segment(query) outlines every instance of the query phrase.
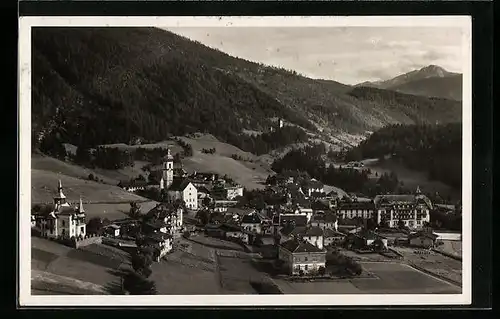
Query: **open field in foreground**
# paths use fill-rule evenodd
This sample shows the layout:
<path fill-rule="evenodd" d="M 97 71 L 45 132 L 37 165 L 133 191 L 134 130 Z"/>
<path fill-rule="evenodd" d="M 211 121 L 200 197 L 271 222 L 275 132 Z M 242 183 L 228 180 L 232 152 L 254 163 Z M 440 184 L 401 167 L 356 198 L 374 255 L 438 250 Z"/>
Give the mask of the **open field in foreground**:
<path fill-rule="evenodd" d="M 274 279 L 275 282 L 285 294 L 448 294 L 461 293 L 461 288 L 426 274 L 407 265 L 398 263 L 381 263 L 377 262 L 373 263 L 364 262 L 362 265 L 364 269 L 374 274 L 378 278 L 364 278 L 345 280 L 307 282 L 303 283 L 286 281 L 282 279 Z"/>
<path fill-rule="evenodd" d="M 36 237 L 31 237 L 31 255 L 32 285 L 35 290 L 40 291 L 53 290 L 70 294 L 83 294 L 90 291 L 103 294 L 110 293 L 107 288 L 120 282 L 116 271 L 123 267 L 128 267 L 128 257 L 126 253 L 118 249 L 100 244 L 93 244 L 81 249 L 76 249 L 70 248 L 49 240 Z M 64 286 L 63 290 L 54 288 L 59 286 Z"/>
<path fill-rule="evenodd" d="M 417 266 L 422 268 L 431 273 L 439 275 L 458 283 L 462 283 L 462 262 L 432 251 L 426 254 L 415 254 L 416 249 L 407 247 L 395 247 L 394 249 L 403 255 L 405 260 Z"/>

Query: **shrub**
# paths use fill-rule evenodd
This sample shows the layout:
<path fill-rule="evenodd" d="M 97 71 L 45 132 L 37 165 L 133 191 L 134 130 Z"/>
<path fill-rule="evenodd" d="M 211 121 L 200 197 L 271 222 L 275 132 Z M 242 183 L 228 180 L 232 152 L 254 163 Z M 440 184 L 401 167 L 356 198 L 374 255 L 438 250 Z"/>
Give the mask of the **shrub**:
<path fill-rule="evenodd" d="M 320 266 L 318 270 L 318 274 L 322 276 L 325 275 L 326 271 L 326 268 L 322 266 Z"/>

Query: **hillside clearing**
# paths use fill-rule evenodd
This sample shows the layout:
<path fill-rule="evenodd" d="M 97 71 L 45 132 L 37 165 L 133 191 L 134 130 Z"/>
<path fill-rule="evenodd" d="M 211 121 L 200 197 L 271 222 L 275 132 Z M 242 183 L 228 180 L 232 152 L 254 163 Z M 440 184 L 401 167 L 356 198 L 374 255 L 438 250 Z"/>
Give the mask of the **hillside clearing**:
<path fill-rule="evenodd" d="M 86 202 L 109 202 L 109 203 L 137 201 L 146 201 L 145 198 L 123 190 L 119 187 L 76 178 L 54 172 L 32 169 L 31 174 L 31 199 L 32 203 L 53 203 L 53 198 L 57 191 L 58 180 L 61 180 L 64 189 L 64 193 L 69 201 L 75 203 L 79 200 L 80 196 Z"/>

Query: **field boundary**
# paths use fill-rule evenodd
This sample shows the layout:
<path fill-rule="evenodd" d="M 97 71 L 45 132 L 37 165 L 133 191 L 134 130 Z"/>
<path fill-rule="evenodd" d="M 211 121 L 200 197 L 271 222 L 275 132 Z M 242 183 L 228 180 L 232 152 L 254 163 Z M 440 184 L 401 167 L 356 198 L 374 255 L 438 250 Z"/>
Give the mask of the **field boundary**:
<path fill-rule="evenodd" d="M 462 283 L 459 282 L 441 275 L 428 270 L 428 269 L 422 267 L 415 264 L 411 262 L 410 261 L 407 265 L 430 276 L 434 277 L 441 280 L 449 283 L 462 289 Z"/>
<path fill-rule="evenodd" d="M 432 252 L 433 251 L 442 255 L 446 257 L 447 257 L 460 261 L 462 261 L 462 257 L 439 250 L 434 248 L 432 248 Z"/>

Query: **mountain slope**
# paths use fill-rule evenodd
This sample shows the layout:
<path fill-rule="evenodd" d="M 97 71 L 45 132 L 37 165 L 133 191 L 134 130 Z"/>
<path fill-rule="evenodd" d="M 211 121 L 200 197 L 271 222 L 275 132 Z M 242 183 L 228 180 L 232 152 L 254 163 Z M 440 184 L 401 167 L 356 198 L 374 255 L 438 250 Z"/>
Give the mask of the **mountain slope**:
<path fill-rule="evenodd" d="M 461 122 L 461 103 L 456 101 L 438 98 L 430 98 L 405 94 L 393 91 L 366 87 L 356 87 L 348 94 L 362 101 L 370 101 L 386 105 L 389 108 L 393 107 L 398 109 L 410 121 L 401 121 L 401 123 L 408 124 L 416 123 L 421 124 L 427 123 L 428 124 L 457 122 Z"/>
<path fill-rule="evenodd" d="M 365 133 L 392 123 L 413 123 L 414 119 L 405 112 L 406 106 L 394 103 L 389 106 L 383 101 L 361 99 L 348 94 L 350 87 L 334 81 L 314 80 L 298 75 L 294 72 L 270 67 L 236 58 L 163 30 L 152 28 L 33 28 L 33 49 L 32 122 L 34 147 L 48 136 L 76 145 L 90 145 L 128 142 L 132 138 L 141 137 L 148 141 L 162 141 L 170 135 L 180 135 L 198 131 L 212 134 L 220 140 L 236 143 L 244 130 L 269 131 L 273 118 L 280 117 L 290 124 L 298 126 L 327 140 L 340 133 Z M 437 107 L 432 117 L 420 116 L 422 121 L 449 120 L 448 109 Z"/>
<path fill-rule="evenodd" d="M 397 85 L 390 88 L 392 90 L 403 93 L 432 97 L 438 97 L 460 101 L 462 100 L 462 75 L 460 74 L 440 78 L 436 77 L 427 78 Z"/>
<path fill-rule="evenodd" d="M 462 96 L 462 74 L 447 71 L 441 67 L 434 65 L 429 66 L 403 74 L 391 79 L 385 81 L 367 82 L 360 83 L 355 87 L 368 87 L 391 90 L 409 94 L 450 99 L 460 101 Z"/>

